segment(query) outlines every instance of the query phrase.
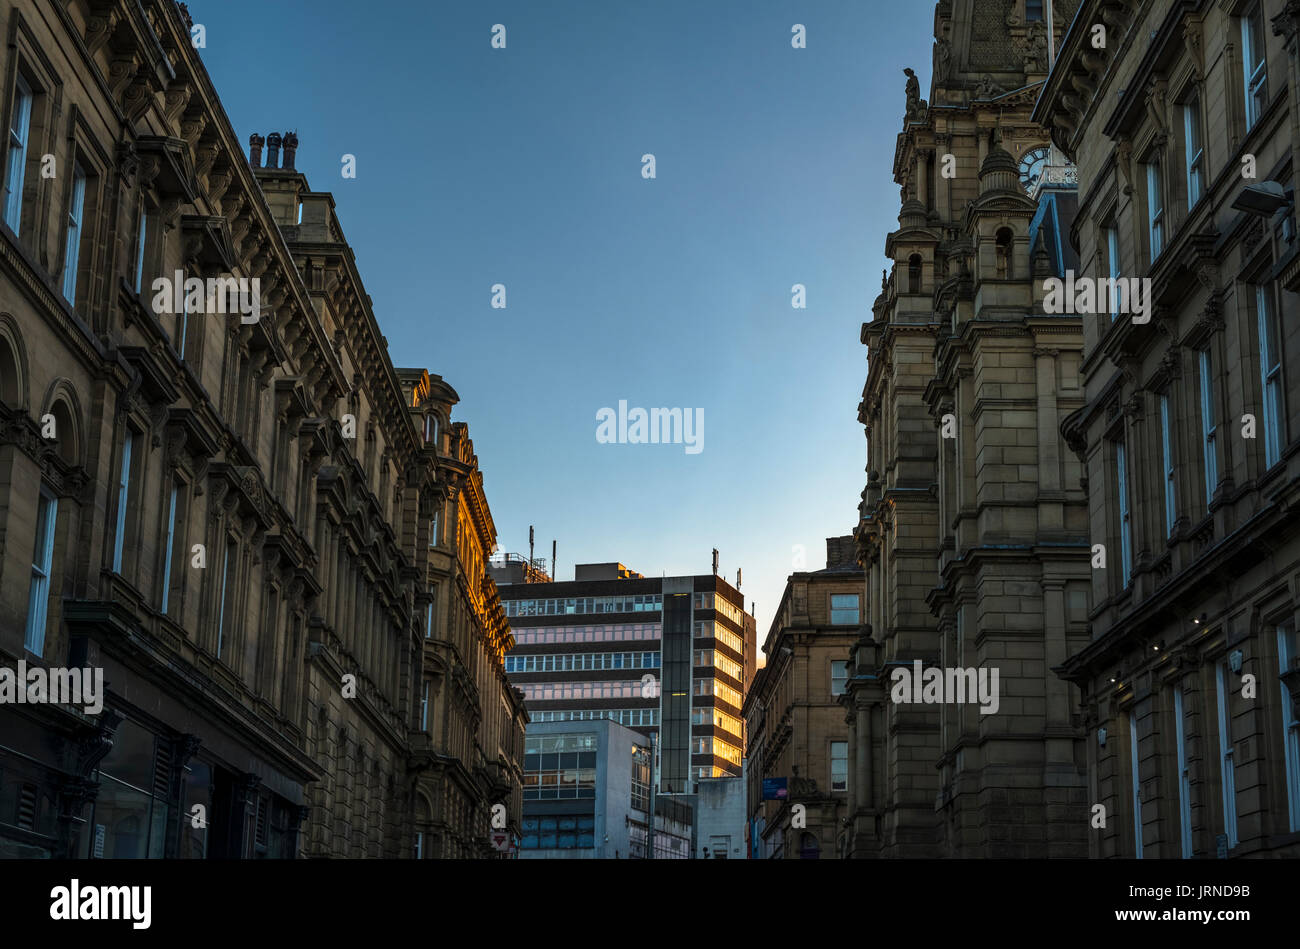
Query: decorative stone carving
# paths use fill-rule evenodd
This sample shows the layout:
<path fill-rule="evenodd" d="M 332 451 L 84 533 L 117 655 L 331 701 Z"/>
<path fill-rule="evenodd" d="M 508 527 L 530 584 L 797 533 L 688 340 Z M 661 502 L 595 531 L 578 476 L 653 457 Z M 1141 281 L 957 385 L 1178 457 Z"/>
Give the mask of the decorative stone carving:
<path fill-rule="evenodd" d="M 924 115 L 928 107 L 926 100 L 920 97 L 920 86 L 918 78 L 912 69 L 906 67 L 903 71 L 908 78 L 905 86 L 906 100 L 906 115 L 907 119 L 919 118 Z"/>

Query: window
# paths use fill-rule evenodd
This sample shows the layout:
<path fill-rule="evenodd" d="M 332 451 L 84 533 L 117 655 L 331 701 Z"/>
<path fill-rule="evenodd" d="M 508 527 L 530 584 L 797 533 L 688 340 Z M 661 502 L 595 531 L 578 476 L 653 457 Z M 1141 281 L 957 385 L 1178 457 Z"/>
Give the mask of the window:
<path fill-rule="evenodd" d="M 1300 831 L 1300 717 L 1296 712 L 1296 699 L 1284 679 L 1281 684 L 1283 735 L 1287 793 L 1289 805 L 1289 831 L 1294 832 Z M 1280 672 L 1284 674 L 1300 667 L 1300 641 L 1297 637 L 1295 624 L 1289 621 L 1277 627 L 1279 663 Z"/>
<path fill-rule="evenodd" d="M 1129 715 L 1131 785 L 1135 842 L 1135 857 L 1142 860 L 1143 854 L 1142 816 L 1141 806 L 1138 741 L 1136 719 L 1134 715 Z"/>
<path fill-rule="evenodd" d="M 908 293 L 917 293 L 921 292 L 922 259 L 921 255 L 913 255 L 909 257 L 908 266 Z"/>
<path fill-rule="evenodd" d="M 1265 451 L 1266 467 L 1271 467 L 1280 460 L 1282 443 L 1283 407 L 1280 347 L 1271 285 L 1260 285 L 1255 287 L 1260 351 L 1260 364 L 1263 406 L 1262 432 Z"/>
<path fill-rule="evenodd" d="M 145 254 L 148 237 L 148 215 L 147 210 L 142 202 L 140 206 L 138 226 L 134 281 L 134 289 L 137 294 L 143 290 Z"/>
<path fill-rule="evenodd" d="M 839 594 L 831 596 L 831 625 L 857 625 L 859 621 L 859 596 L 855 594 Z"/>
<path fill-rule="evenodd" d="M 177 524 L 179 484 L 173 480 L 170 494 L 163 571 L 162 597 L 160 609 L 163 614 L 168 613 L 170 598 L 170 590 L 174 556 L 175 552 L 175 537 Z"/>
<path fill-rule="evenodd" d="M 183 362 L 185 358 L 187 333 L 188 327 L 188 318 L 190 314 L 190 299 L 189 294 L 184 292 L 184 277 L 182 277 L 182 306 L 176 317 L 176 329 L 174 341 L 175 349 Z"/>
<path fill-rule="evenodd" d="M 1204 170 L 1204 159 L 1201 128 L 1199 96 L 1194 95 L 1183 104 L 1184 130 L 1184 144 L 1186 160 L 1187 182 L 1187 205 L 1189 211 L 1197 204 L 1203 192 Z"/>
<path fill-rule="evenodd" d="M 1268 90 L 1265 48 L 1265 38 L 1262 5 L 1257 2 L 1249 13 L 1241 17 L 1242 43 L 1245 89 L 1246 122 L 1248 130 L 1255 125 L 1268 101 Z"/>
<path fill-rule="evenodd" d="M 63 295 L 69 303 L 75 305 L 80 241 L 82 230 L 86 185 L 86 174 L 80 165 L 75 165 L 74 171 L 72 191 L 66 224 L 67 231 L 65 240 L 64 269 L 62 288 Z"/>
<path fill-rule="evenodd" d="M 439 513 L 435 511 L 430 523 L 430 535 L 429 544 L 430 548 L 438 546 L 439 540 Z"/>
<path fill-rule="evenodd" d="M 420 719 L 420 730 L 428 732 L 428 716 L 430 693 L 430 682 L 425 680 L 422 691 Z"/>
<path fill-rule="evenodd" d="M 1181 686 L 1175 685 L 1173 691 L 1178 774 L 1179 778 L 1179 805 L 1182 857 L 1191 858 L 1193 854 L 1193 845 L 1191 815 L 1190 771 L 1188 763 L 1183 693 Z"/>
<path fill-rule="evenodd" d="M 1026 0 L 1025 7 L 1027 22 L 1044 21 L 1044 0 Z"/>
<path fill-rule="evenodd" d="M 216 654 L 217 658 L 221 658 L 223 653 L 227 614 L 229 613 L 233 624 L 233 605 L 235 585 L 228 582 L 230 578 L 229 574 L 232 567 L 237 567 L 237 549 L 234 541 L 228 539 L 226 543 L 221 573 L 220 597 L 218 604 L 218 621 Z"/>
<path fill-rule="evenodd" d="M 1228 838 L 1228 847 L 1234 847 L 1238 844 L 1235 799 L 1235 773 L 1231 732 L 1231 713 L 1228 706 L 1229 692 L 1227 685 L 1228 670 L 1226 664 L 1220 663 L 1216 666 L 1219 744 L 1221 765 L 1221 786 L 1225 832 Z"/>
<path fill-rule="evenodd" d="M 1109 293 L 1110 297 L 1110 313 L 1112 321 L 1116 320 L 1120 309 L 1118 279 L 1122 274 L 1120 259 L 1119 236 L 1118 228 L 1112 225 L 1105 229 L 1107 253 L 1108 274 L 1111 280 Z"/>
<path fill-rule="evenodd" d="M 1164 232 L 1163 175 L 1159 159 L 1154 159 L 1146 164 L 1147 176 L 1147 200 L 1149 231 L 1149 242 L 1150 260 L 1153 264 L 1163 250 Z"/>
<path fill-rule="evenodd" d="M 845 693 L 845 686 L 848 676 L 847 668 L 848 664 L 847 661 L 831 661 L 831 693 L 834 697 Z"/>
<path fill-rule="evenodd" d="M 1172 534 L 1175 526 L 1176 516 L 1174 457 L 1172 447 L 1172 424 L 1169 395 L 1167 392 L 1160 395 L 1160 406 L 1162 433 L 1162 455 L 1164 475 L 1164 497 L 1166 533 Z"/>
<path fill-rule="evenodd" d="M 432 598 L 430 602 L 426 606 L 426 631 L 425 638 L 432 638 L 434 621 L 435 604 Z"/>
<path fill-rule="evenodd" d="M 40 492 L 37 511 L 25 644 L 26 649 L 38 656 L 43 654 L 52 568 L 52 560 L 57 509 L 57 499 L 43 488 Z"/>
<path fill-rule="evenodd" d="M 415 859 L 423 859 L 423 832 L 417 831 L 415 835 Z"/>
<path fill-rule="evenodd" d="M 1116 465 L 1121 555 L 1122 578 L 1123 586 L 1127 587 L 1131 579 L 1132 567 L 1132 526 L 1127 487 L 1127 473 L 1125 443 L 1119 440 L 1116 444 Z"/>
<path fill-rule="evenodd" d="M 831 743 L 830 767 L 831 791 L 842 791 L 847 790 L 848 756 L 848 742 L 835 741 Z"/>
<path fill-rule="evenodd" d="M 5 177 L 4 218 L 6 224 L 15 234 L 19 233 L 21 221 L 21 209 L 30 122 L 34 96 L 31 88 L 19 72 L 17 76 L 17 87 L 10 118 L 9 145 Z"/>
<path fill-rule="evenodd" d="M 1208 348 L 1199 352 L 1199 377 L 1206 491 L 1207 508 L 1212 501 L 1218 482 L 1216 444 L 1217 426 L 1215 420 L 1211 356 Z"/>
<path fill-rule="evenodd" d="M 129 499 L 130 476 L 135 435 L 129 428 L 124 437 L 122 458 L 119 477 L 112 571 L 121 575 L 124 554 L 127 510 Z"/>

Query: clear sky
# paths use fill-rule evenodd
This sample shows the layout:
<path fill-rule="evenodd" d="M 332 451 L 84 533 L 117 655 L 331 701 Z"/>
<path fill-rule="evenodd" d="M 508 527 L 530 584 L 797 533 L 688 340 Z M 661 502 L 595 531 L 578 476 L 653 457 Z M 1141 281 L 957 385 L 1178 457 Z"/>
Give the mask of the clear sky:
<path fill-rule="evenodd" d="M 903 66 L 912 66 L 929 87 L 933 2 L 867 0 L 527 0 L 523 2 L 355 0 L 191 0 L 188 8 L 207 33 L 202 56 L 239 137 L 295 129 L 301 138 L 296 164 L 316 191 L 330 190 L 395 364 L 440 373 L 462 396 L 452 418 L 469 424 L 502 549 L 527 553 L 528 525 L 536 525 L 538 556 L 558 540 L 559 580 L 572 579 L 574 562 L 619 561 L 647 575 L 707 574 L 714 546 L 728 581 L 743 567 L 743 594 L 757 605 L 760 647 L 801 544 L 810 570 L 824 567 L 824 538 L 850 532 L 865 479 L 865 439 L 855 414 L 867 367 L 858 332 L 880 287 L 884 235 L 896 227 L 900 193 L 890 170 L 905 103 Z M 622 400 L 632 407 L 704 409 L 702 452 L 688 455 L 683 444 L 598 444 L 596 413 Z M 506 26 L 506 49 L 491 49 L 492 26 Z M 342 155 L 356 155 L 356 179 L 342 178 Z M 506 286 L 506 309 L 492 309 L 492 285 Z M 806 26 L 807 49 L 790 46 L 795 23 Z M 795 283 L 806 286 L 806 310 L 790 306 Z M 642 155 L 654 154 L 656 179 L 642 178 Z"/>

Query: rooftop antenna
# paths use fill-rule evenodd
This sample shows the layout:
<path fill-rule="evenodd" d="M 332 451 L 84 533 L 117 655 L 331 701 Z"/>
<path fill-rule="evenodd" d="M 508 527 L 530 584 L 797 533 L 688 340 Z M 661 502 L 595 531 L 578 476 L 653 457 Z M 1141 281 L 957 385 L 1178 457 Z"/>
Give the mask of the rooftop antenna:
<path fill-rule="evenodd" d="M 556 540 L 553 539 L 552 550 L 552 580 L 554 581 L 558 580 L 558 563 L 556 559 Z"/>
<path fill-rule="evenodd" d="M 529 550 L 530 552 L 529 559 L 530 567 L 534 562 L 534 527 L 530 524 L 529 533 Z"/>
<path fill-rule="evenodd" d="M 737 590 L 740 590 L 742 581 L 742 569 L 738 568 L 737 572 L 736 587 Z"/>
<path fill-rule="evenodd" d="M 718 574 L 718 550 L 714 547 L 712 550 L 712 569 L 715 576 Z"/>

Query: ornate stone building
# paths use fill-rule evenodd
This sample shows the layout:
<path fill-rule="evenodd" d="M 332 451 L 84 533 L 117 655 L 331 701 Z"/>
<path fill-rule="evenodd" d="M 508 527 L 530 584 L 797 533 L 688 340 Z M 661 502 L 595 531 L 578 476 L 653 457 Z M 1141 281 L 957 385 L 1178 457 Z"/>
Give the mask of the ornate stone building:
<path fill-rule="evenodd" d="M 1282 0 L 1162 0 L 1141 4 L 1119 0 L 1085 0 L 1035 111 L 1061 150 L 1077 163 L 1082 197 L 1074 230 L 1082 274 L 1093 279 L 1122 274 L 1150 280 L 1153 308 L 1148 321 L 1103 311 L 1083 316 L 1085 402 L 1061 428 L 1084 468 L 1090 541 L 1106 554 L 1092 574 L 1091 640 L 1060 665 L 1060 674 L 1082 691 L 1090 802 L 1104 806 L 1110 820 L 1089 834 L 1089 853 L 1097 857 L 1300 856 L 1300 615 L 1300 534 L 1295 515 L 1300 489 L 1300 409 L 1295 372 L 1300 363 L 1300 247 L 1296 240 L 1294 197 L 1297 145 L 1297 30 L 1300 5 Z M 1093 43 L 1097 25 L 1106 28 L 1104 49 Z"/>
<path fill-rule="evenodd" d="M 122 857 L 411 856 L 417 847 L 412 747 L 419 723 L 429 562 L 426 516 L 460 473 L 447 472 L 392 364 L 329 194 L 311 191 L 295 164 L 297 136 L 254 135 L 246 158 L 190 37 L 189 14 L 171 0 L 25 0 L 0 6 L 9 43 L 0 53 L 0 110 L 9 126 L 0 252 L 0 665 L 103 669 L 106 694 L 103 711 L 46 703 L 0 706 L 0 855 Z"/>
<path fill-rule="evenodd" d="M 748 743 L 746 761 L 750 827 L 757 856 L 789 859 L 834 857 L 841 851 L 848 800 L 848 736 L 843 711 L 838 702 L 847 676 L 846 654 L 861 630 L 863 572 L 857 564 L 853 537 L 827 538 L 827 567 L 790 575 L 763 649 L 767 659 L 744 701 Z M 786 779 L 787 797 L 763 801 L 763 779 Z M 794 806 L 802 805 L 802 812 L 796 819 Z"/>
<path fill-rule="evenodd" d="M 1044 312 L 1044 281 L 1076 263 L 1067 238 L 1076 200 L 1069 167 L 1052 159 L 1046 132 L 1031 120 L 1032 107 L 1048 71 L 1048 38 L 1062 36 L 1076 4 L 946 0 L 937 4 L 935 72 L 928 101 L 909 75 L 904 127 L 898 139 L 893 173 L 903 193 L 898 228 L 885 239 L 893 263 L 860 338 L 868 348 L 868 375 L 858 413 L 868 438 L 868 474 L 856 537 L 866 573 L 867 630 L 853 647 L 845 701 L 851 739 L 850 856 L 1046 857 L 1083 855 L 1086 809 L 1081 743 L 1068 686 L 1049 671 L 1086 640 L 1088 581 L 1086 502 L 1076 460 L 1059 447 L 1058 425 L 1082 401 L 1080 320 Z M 910 671 L 916 661 L 926 668 L 998 673 L 996 706 L 967 701 L 899 702 L 893 697 L 894 670 Z"/>
<path fill-rule="evenodd" d="M 517 842 L 522 808 L 524 730 L 528 720 L 522 692 L 511 685 L 504 672 L 504 656 L 515 644 L 494 580 L 488 574 L 488 562 L 496 546 L 496 531 L 483 489 L 483 476 L 465 423 L 445 423 L 459 397 L 441 378 L 418 370 L 398 370 L 411 403 L 423 415 L 423 431 L 439 455 L 440 486 L 421 515 L 422 538 L 428 549 L 428 595 L 424 610 L 424 662 L 419 701 L 419 734 L 413 737 L 411 766 L 417 780 L 415 822 L 420 854 L 426 858 L 490 856 L 489 831 L 495 828 Z M 497 804 L 505 807 L 494 825 L 493 808 Z"/>

